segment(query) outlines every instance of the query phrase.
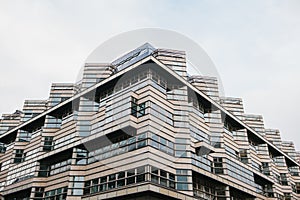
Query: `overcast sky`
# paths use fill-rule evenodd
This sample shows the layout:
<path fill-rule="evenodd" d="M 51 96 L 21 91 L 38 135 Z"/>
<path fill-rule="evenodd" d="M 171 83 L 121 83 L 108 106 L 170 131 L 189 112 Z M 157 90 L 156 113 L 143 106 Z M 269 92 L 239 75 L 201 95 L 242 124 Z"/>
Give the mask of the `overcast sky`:
<path fill-rule="evenodd" d="M 193 1 L 133 0 L 122 1 L 60 0 L 18 0 L 0 0 L 0 90 L 1 94 L 0 103 L 0 113 L 10 113 L 17 109 L 21 109 L 25 99 L 47 99 L 51 82 L 74 82 L 81 66 L 88 55 L 100 44 L 111 37 L 122 32 L 140 28 L 155 27 L 173 30 L 188 36 L 202 46 L 214 62 L 222 80 L 226 96 L 239 97 L 243 98 L 246 112 L 260 114 L 264 116 L 266 128 L 280 128 L 283 140 L 293 140 L 300 151 L 300 144 L 298 123 L 300 118 L 300 77 L 300 5 L 300 1 L 270 1 L 266 0 L 232 1 L 197 0 Z"/>

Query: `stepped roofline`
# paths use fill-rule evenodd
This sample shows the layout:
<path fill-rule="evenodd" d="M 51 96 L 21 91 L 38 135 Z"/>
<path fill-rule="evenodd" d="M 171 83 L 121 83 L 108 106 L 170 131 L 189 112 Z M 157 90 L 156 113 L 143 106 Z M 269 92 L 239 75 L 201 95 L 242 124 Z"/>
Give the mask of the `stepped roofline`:
<path fill-rule="evenodd" d="M 130 70 L 135 68 L 142 64 L 150 61 L 156 64 L 183 83 L 187 85 L 191 89 L 195 92 L 203 97 L 203 100 L 212 105 L 216 109 L 218 109 L 226 116 L 234 121 L 237 125 L 242 127 L 247 130 L 249 135 L 250 134 L 257 139 L 265 143 L 269 146 L 271 150 L 278 154 L 281 154 L 287 158 L 287 162 L 292 165 L 300 165 L 292 159 L 273 144 L 248 125 L 233 114 L 228 111 L 221 105 L 216 101 L 211 98 L 188 81 L 185 77 L 180 75 L 174 70 L 167 66 L 158 59 L 151 54 L 157 50 L 151 45 L 147 43 L 114 60 L 110 65 L 115 66 L 115 71 L 119 73 L 112 74 L 106 78 L 83 90 L 64 101 L 48 109 L 27 121 L 8 131 L 0 136 L 0 142 L 7 142 L 6 138 L 11 134 L 14 134 L 17 130 L 28 126 L 35 121 L 43 118 L 47 115 L 64 106 L 71 103 L 82 96 L 86 95 L 95 90 L 99 87 Z M 262 119 L 262 115 L 245 114 L 244 116 L 246 117 Z M 28 100 L 31 102 L 45 102 L 48 100 Z M 205 77 L 205 75 L 203 79 L 215 80 L 217 78 L 211 77 Z M 190 77 L 200 78 L 201 76 L 196 75 Z"/>

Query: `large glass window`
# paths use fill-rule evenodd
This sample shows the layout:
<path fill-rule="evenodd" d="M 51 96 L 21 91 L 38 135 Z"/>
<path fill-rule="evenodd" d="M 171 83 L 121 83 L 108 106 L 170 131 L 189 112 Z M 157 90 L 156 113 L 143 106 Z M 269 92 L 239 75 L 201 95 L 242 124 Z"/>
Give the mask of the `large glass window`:
<path fill-rule="evenodd" d="M 45 164 L 40 165 L 39 176 L 44 177 L 45 177 L 57 174 L 63 172 L 64 172 L 70 169 L 71 159 L 69 159 L 53 164 L 49 165 L 45 165 Z"/>
<path fill-rule="evenodd" d="M 254 181 L 254 177 L 253 172 L 244 167 L 242 167 L 240 163 L 236 162 L 234 161 L 236 160 L 230 160 L 226 158 L 223 158 L 223 162 L 226 163 L 227 173 L 230 176 L 247 184 L 257 188 L 257 189 L 261 190 L 261 187 L 257 185 Z M 260 168 L 260 165 L 257 167 Z"/>
<path fill-rule="evenodd" d="M 166 171 L 150 166 L 140 166 L 140 167 L 123 171 L 98 178 L 91 180 L 85 182 L 84 187 L 84 195 L 91 194 L 108 190 L 128 185 L 135 184 L 147 181 L 150 181 L 156 184 L 159 184 L 166 187 L 175 188 L 175 175 Z"/>
<path fill-rule="evenodd" d="M 125 171 L 121 171 L 117 173 L 102 177 L 98 178 L 88 181 L 85 182 L 85 185 L 84 194 L 90 194 L 104 191 L 112 189 L 119 187 L 145 181 L 145 172 L 146 174 L 145 167 L 147 166 L 143 166 L 136 169 L 132 169 Z"/>
<path fill-rule="evenodd" d="M 106 159 L 115 156 L 131 151 L 145 147 L 148 143 L 147 137 L 147 133 L 142 133 L 134 137 L 131 137 L 125 140 L 122 138 L 123 140 L 107 146 L 105 146 L 95 150 L 88 153 L 88 163 L 91 163 Z"/>
<path fill-rule="evenodd" d="M 52 164 L 50 167 L 50 172 L 49 174 L 50 176 L 53 175 L 63 172 L 64 172 L 70 169 L 71 159 L 69 159 L 55 164 Z"/>

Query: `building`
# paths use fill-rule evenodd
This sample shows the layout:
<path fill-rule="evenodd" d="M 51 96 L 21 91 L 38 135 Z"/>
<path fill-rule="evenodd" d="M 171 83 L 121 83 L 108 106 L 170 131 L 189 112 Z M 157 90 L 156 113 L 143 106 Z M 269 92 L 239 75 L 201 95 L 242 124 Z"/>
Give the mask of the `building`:
<path fill-rule="evenodd" d="M 41 199 L 50 200 L 87 200 L 106 199 L 110 200 L 157 199 L 183 200 L 202 199 L 234 200 L 273 199 L 300 199 L 299 153 L 296 153 L 293 143 L 281 141 L 279 130 L 265 128 L 262 116 L 245 114 L 241 98 L 219 97 L 217 78 L 211 77 L 187 75 L 185 52 L 166 49 L 156 49 L 149 44 L 145 44 L 111 63 L 86 63 L 81 82 L 74 84 L 52 84 L 49 99 L 41 101 L 25 101 L 23 110 L 2 117 L 0 124 L 0 167 L 0 194 L 2 199 L 9 200 Z"/>

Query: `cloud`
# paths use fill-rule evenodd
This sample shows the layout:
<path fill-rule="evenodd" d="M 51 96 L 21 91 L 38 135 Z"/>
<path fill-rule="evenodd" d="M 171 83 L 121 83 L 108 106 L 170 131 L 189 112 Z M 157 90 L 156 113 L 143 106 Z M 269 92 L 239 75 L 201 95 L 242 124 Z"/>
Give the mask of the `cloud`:
<path fill-rule="evenodd" d="M 0 1 L 0 89 L 1 93 L 0 108 L 0 113 L 13 112 L 17 107 L 21 109 L 23 100 L 30 98 L 40 99 L 47 98 L 51 82 L 74 82 L 81 65 L 87 56 L 101 43 L 112 36 L 125 31 L 146 27 L 159 27 L 174 30 L 184 34 L 195 40 L 206 49 L 218 68 L 227 95 L 243 97 L 247 112 L 263 114 L 268 127 L 280 128 L 284 138 L 295 141 L 300 150 L 300 141 L 296 141 L 298 114 L 300 110 L 298 105 L 300 80 L 298 77 L 300 73 L 300 58 L 298 54 L 300 50 L 300 4 L 298 0 L 278 1 L 189 1 L 144 1 L 133 0 L 129 1 L 91 1 L 68 0 L 40 1 L 35 0 L 19 1 Z"/>
<path fill-rule="evenodd" d="M 48 97 L 49 88 L 52 82 L 74 82 L 78 72 L 85 59 L 91 51 L 103 41 L 110 37 L 110 36 L 124 30 L 125 26 L 129 29 L 134 28 L 137 22 L 146 21 L 150 23 L 151 20 L 145 18 L 140 14 L 136 18 L 134 13 L 139 13 L 135 5 L 136 1 L 126 2 L 122 1 L 118 2 L 107 3 L 107 1 L 92 1 L 88 4 L 84 1 L 21 1 L 17 3 L 13 1 L 8 2 L 1 1 L 0 12 L 0 46 L 1 72 L 0 77 L 1 83 L 0 88 L 6 98 L 2 98 L 0 108 L 1 112 L 12 112 L 16 107 L 20 108 L 24 99 L 31 98 L 39 99 Z"/>

